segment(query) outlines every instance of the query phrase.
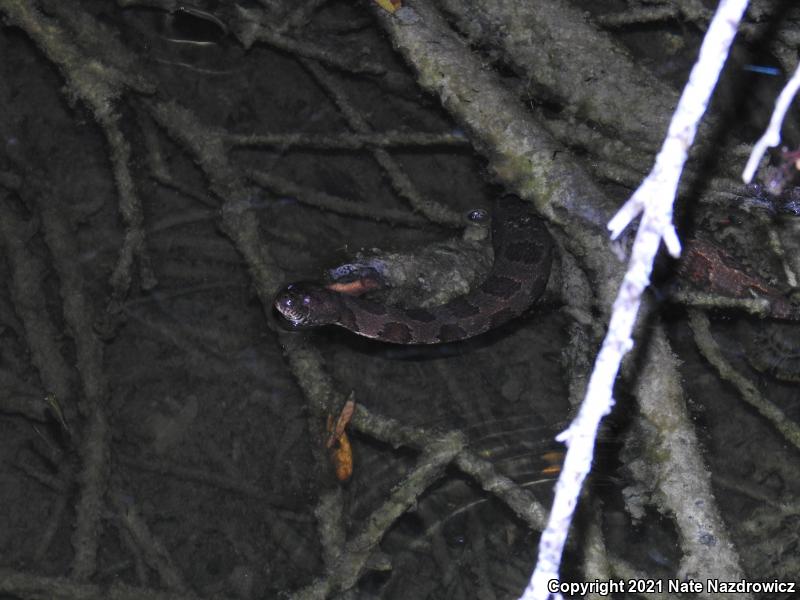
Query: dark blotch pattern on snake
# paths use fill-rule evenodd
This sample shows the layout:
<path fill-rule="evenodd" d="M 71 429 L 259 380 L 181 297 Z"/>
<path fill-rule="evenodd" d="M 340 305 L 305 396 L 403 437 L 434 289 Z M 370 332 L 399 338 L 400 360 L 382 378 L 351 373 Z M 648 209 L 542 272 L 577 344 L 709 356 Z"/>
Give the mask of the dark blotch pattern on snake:
<path fill-rule="evenodd" d="M 406 309 L 332 291 L 319 284 L 306 282 L 290 284 L 277 294 L 274 304 L 276 309 L 290 325 L 296 328 L 306 328 L 327 325 L 338 325 L 360 335 L 396 344 L 432 344 L 456 341 L 477 335 L 499 326 L 524 312 L 544 291 L 550 272 L 552 256 L 552 239 L 541 221 L 531 213 L 528 205 L 516 196 L 508 195 L 494 201 L 492 220 L 493 266 L 485 281 L 468 293 L 436 307 Z"/>

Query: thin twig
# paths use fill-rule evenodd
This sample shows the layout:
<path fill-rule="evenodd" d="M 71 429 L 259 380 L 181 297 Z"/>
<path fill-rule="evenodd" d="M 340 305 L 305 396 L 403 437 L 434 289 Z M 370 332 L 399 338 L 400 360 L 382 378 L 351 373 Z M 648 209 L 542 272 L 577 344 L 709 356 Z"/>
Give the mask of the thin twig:
<path fill-rule="evenodd" d="M 278 49 L 306 59 L 317 61 L 328 66 L 348 73 L 378 76 L 385 74 L 387 70 L 383 64 L 374 62 L 368 60 L 342 56 L 340 48 L 334 49 L 327 49 L 306 41 L 291 38 L 276 32 L 267 27 L 266 26 L 243 28 L 238 37 L 247 48 L 256 42 L 261 42 Z"/>
<path fill-rule="evenodd" d="M 683 290 L 670 293 L 670 300 L 681 304 L 688 307 L 708 309 L 737 309 L 762 318 L 769 316 L 770 312 L 770 300 L 761 297 L 755 298 L 732 298 L 694 290 Z"/>
<path fill-rule="evenodd" d="M 108 474 L 108 459 L 110 438 L 105 413 L 105 405 L 109 391 L 103 367 L 103 346 L 93 330 L 94 317 L 92 307 L 86 294 L 74 236 L 66 219 L 60 211 L 60 204 L 51 197 L 39 198 L 39 208 L 42 219 L 45 240 L 53 257 L 53 263 L 60 280 L 64 317 L 75 343 L 77 369 L 81 379 L 83 399 L 80 405 L 86 421 L 79 450 L 83 466 L 78 475 L 80 490 L 76 511 L 76 524 L 72 539 L 75 552 L 72 567 L 73 576 L 79 580 L 88 579 L 95 571 L 100 532 L 100 523 Z"/>
<path fill-rule="evenodd" d="M 59 403 L 67 407 L 68 422 L 72 419 L 74 395 L 71 388 L 73 375 L 60 349 L 59 334 L 46 306 L 44 287 L 44 276 L 46 270 L 42 261 L 31 252 L 26 243 L 25 236 L 31 224 L 18 217 L 10 203 L 0 195 L 0 207 L 3 211 L 3 216 L 0 220 L 0 248 L 4 249 L 12 277 L 6 282 L 12 295 L 15 312 L 22 321 L 31 362 L 37 370 L 46 393 L 53 394 Z"/>
<path fill-rule="evenodd" d="M 29 2 L 12 3 L 2 1 L 0 5 L 12 22 L 23 28 L 53 63 L 57 65 L 67 81 L 68 91 L 87 104 L 104 133 L 110 147 L 113 172 L 119 195 L 120 210 L 127 229 L 117 265 L 111 278 L 114 294 L 111 303 L 117 303 L 128 294 L 131 278 L 131 270 L 134 259 L 138 259 L 142 284 L 145 289 L 153 288 L 155 281 L 144 241 L 142 208 L 130 170 L 130 148 L 119 127 L 119 116 L 114 106 L 124 90 L 129 89 L 147 93 L 154 91 L 155 86 L 142 75 L 143 69 L 131 68 L 136 61 L 109 35 L 94 38 L 86 32 L 99 30 L 100 26 L 82 12 L 63 11 L 63 3 L 52 3 L 48 8 L 67 20 L 73 29 L 69 31 L 57 21 L 48 19 Z M 101 44 L 95 50 L 102 53 L 103 59 L 89 59 L 80 44 Z M 117 62 L 111 62 L 108 57 L 114 57 Z"/>
<path fill-rule="evenodd" d="M 703 312 L 694 309 L 689 311 L 690 322 L 697 345 L 703 355 L 714 367 L 722 378 L 734 385 L 741 395 L 743 400 L 753 407 L 779 431 L 789 443 L 800 449 L 800 427 L 795 423 L 777 406 L 761 395 L 753 383 L 734 369 L 724 358 L 710 331 L 709 320 Z"/>
<path fill-rule="evenodd" d="M 278 147 L 282 150 L 293 148 L 304 148 L 322 150 L 357 150 L 373 148 L 412 147 L 436 146 L 443 147 L 469 147 L 469 141 L 463 134 L 455 133 L 390 132 L 381 133 L 348 133 L 326 134 L 301 132 L 285 134 L 227 134 L 224 139 L 231 146 Z"/>
<path fill-rule="evenodd" d="M 178 592 L 185 592 L 188 588 L 181 573 L 174 564 L 170 553 L 158 536 L 153 533 L 135 504 L 128 499 L 127 495 L 115 490 L 110 496 L 110 502 L 115 509 L 120 520 L 134 543 L 142 553 L 142 557 L 148 567 L 158 573 L 161 582 L 167 589 Z"/>
<path fill-rule="evenodd" d="M 366 519 L 360 531 L 350 539 L 330 573 L 297 593 L 295 597 L 299 600 L 325 599 L 333 592 L 346 590 L 355 585 L 368 558 L 393 523 L 416 502 L 423 492 L 438 479 L 445 468 L 462 449 L 465 443 L 464 437 L 457 434 L 446 434 L 428 447 L 418 460 L 415 468 L 409 472 L 403 481 L 394 488 L 391 496 Z"/>
<path fill-rule="evenodd" d="M 452 227 L 463 227 L 463 219 L 460 214 L 436 200 L 423 197 L 415 185 L 406 173 L 398 161 L 382 148 L 372 148 L 372 154 L 376 161 L 387 174 L 394 189 L 402 197 L 409 201 L 413 208 L 435 223 Z M 312 60 L 302 59 L 301 63 L 324 89 L 335 103 L 351 128 L 357 133 L 366 134 L 371 133 L 371 128 L 359 110 L 352 105 L 342 85 L 319 65 Z"/>
<path fill-rule="evenodd" d="M 304 204 L 347 216 L 370 219 L 402 225 L 421 227 L 428 221 L 408 211 L 381 207 L 336 196 L 325 192 L 312 190 L 281 177 L 264 171 L 249 170 L 247 174 L 250 179 L 261 186 L 270 190 L 276 195 L 292 197 Z"/>

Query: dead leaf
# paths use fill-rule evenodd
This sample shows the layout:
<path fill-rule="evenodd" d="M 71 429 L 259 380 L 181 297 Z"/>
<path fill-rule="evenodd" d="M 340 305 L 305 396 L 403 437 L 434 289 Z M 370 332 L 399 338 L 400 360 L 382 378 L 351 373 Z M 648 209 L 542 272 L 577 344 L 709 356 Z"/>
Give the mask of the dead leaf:
<path fill-rule="evenodd" d="M 353 459 L 352 448 L 345 430 L 354 413 L 355 407 L 354 395 L 352 393 L 344 405 L 335 424 L 332 416 L 328 415 L 327 426 L 328 437 L 326 441 L 326 448 L 331 449 L 330 457 L 335 469 L 337 479 L 342 482 L 347 481 L 353 474 Z"/>
<path fill-rule="evenodd" d="M 352 393 L 345 403 L 336 422 L 335 428 L 332 425 L 332 419 L 329 415 L 328 426 L 328 430 L 329 436 L 325 446 L 328 448 L 332 448 L 337 439 L 344 435 L 346 426 L 350 421 L 354 413 L 355 405 L 354 396 Z"/>
<path fill-rule="evenodd" d="M 338 439 L 338 446 L 333 451 L 331 457 L 335 469 L 336 475 L 338 480 L 343 482 L 348 480 L 352 476 L 353 470 L 353 459 L 352 448 L 345 432 Z"/>

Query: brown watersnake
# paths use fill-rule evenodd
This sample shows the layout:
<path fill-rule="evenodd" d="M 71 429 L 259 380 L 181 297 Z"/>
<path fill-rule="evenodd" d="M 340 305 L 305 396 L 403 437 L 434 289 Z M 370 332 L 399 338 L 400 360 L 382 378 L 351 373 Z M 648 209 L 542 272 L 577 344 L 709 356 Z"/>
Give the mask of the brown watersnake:
<path fill-rule="evenodd" d="M 546 286 L 550 272 L 553 242 L 543 222 L 532 213 L 529 205 L 516 196 L 507 195 L 495 200 L 493 204 L 491 229 L 494 263 L 486 279 L 469 292 L 440 305 L 428 308 L 404 308 L 342 293 L 313 282 L 300 282 L 287 285 L 275 296 L 274 307 L 290 327 L 300 329 L 336 324 L 362 336 L 396 344 L 433 344 L 462 340 L 491 330 L 520 315 L 540 297 Z"/>

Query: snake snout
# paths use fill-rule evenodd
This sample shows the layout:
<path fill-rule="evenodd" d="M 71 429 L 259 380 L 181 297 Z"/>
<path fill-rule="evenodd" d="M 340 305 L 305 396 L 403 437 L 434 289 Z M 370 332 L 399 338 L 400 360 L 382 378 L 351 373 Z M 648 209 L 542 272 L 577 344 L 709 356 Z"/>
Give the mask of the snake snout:
<path fill-rule="evenodd" d="M 303 302 L 302 295 L 293 290 L 293 286 L 289 285 L 277 294 L 273 306 L 279 314 L 293 325 L 300 326 L 304 324 L 308 316 L 309 311 L 307 304 Z"/>

